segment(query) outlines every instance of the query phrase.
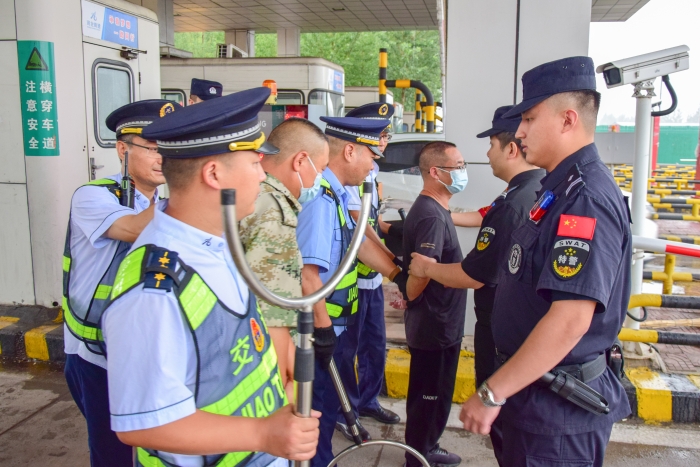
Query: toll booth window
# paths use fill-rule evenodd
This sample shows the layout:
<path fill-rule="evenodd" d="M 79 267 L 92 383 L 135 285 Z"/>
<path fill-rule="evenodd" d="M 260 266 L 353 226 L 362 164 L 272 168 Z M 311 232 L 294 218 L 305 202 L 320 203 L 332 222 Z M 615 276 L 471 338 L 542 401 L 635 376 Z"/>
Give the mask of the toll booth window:
<path fill-rule="evenodd" d="M 327 116 L 340 117 L 344 116 L 344 103 L 343 94 L 325 90 L 312 90 L 309 94 L 309 104 L 316 104 L 325 106 Z"/>
<path fill-rule="evenodd" d="M 278 90 L 277 99 L 277 105 L 304 105 L 304 95 L 302 91 L 292 90 Z"/>
<path fill-rule="evenodd" d="M 93 70 L 94 96 L 94 110 L 96 137 L 98 144 L 104 147 L 113 146 L 116 141 L 116 134 L 108 129 L 105 123 L 106 117 L 114 110 L 133 101 L 132 76 L 131 70 L 124 66 L 102 63 L 97 63 Z"/>
<path fill-rule="evenodd" d="M 182 106 L 186 106 L 186 99 L 184 90 L 174 89 L 162 89 L 161 94 L 161 98 L 167 100 L 175 102 Z"/>

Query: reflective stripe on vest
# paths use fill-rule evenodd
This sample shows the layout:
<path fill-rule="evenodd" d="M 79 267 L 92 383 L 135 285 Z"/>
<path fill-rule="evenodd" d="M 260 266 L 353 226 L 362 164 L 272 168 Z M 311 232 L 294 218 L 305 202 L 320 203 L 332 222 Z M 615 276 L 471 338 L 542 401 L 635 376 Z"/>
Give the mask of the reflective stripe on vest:
<path fill-rule="evenodd" d="M 286 395 L 277 365 L 277 356 L 265 323 L 254 295 L 250 293 L 246 313 L 228 309 L 195 270 L 179 260 L 170 273 L 173 283 L 170 293 L 174 293 L 192 334 L 198 362 L 196 384 L 194 391 L 196 408 L 207 412 L 227 416 L 266 417 L 287 403 Z M 121 263 L 112 290 L 112 300 L 116 300 L 122 295 L 143 283 L 145 276 L 143 270 L 154 263 L 153 245 L 145 245 L 131 252 Z M 269 454 L 256 452 L 237 452 L 224 455 L 204 456 L 205 465 L 235 467 L 246 465 L 267 465 L 275 458 Z M 144 467 L 167 467 L 173 465 L 162 460 L 156 451 L 138 448 L 136 465 Z"/>
<path fill-rule="evenodd" d="M 99 321 L 110 296 L 112 284 L 115 275 L 121 258 L 125 256 L 130 244 L 123 242 L 118 243 L 114 255 L 102 276 L 94 292 L 89 305 L 86 310 L 73 310 L 71 306 L 70 293 L 69 289 L 72 260 L 70 245 L 71 235 L 71 221 L 69 217 L 63 256 L 62 260 L 63 278 L 63 294 L 62 305 L 65 323 L 72 334 L 81 341 L 94 353 L 103 354 L 100 344 L 102 334 L 99 328 Z M 82 186 L 103 186 L 119 199 L 120 186 L 116 181 L 109 179 L 99 179 Z"/>
<path fill-rule="evenodd" d="M 357 284 L 358 270 L 357 272 L 358 261 L 356 257 L 354 263 L 330 296 L 326 298 L 326 306 L 329 316 L 334 319 L 347 317 L 356 313 L 358 309 L 358 289 Z M 341 247 L 344 256 L 348 249 L 352 238 L 352 231 L 349 227 L 344 214 L 341 203 L 326 179 L 322 177 L 321 186 L 327 189 L 337 207 L 342 237 L 342 243 Z"/>
<path fill-rule="evenodd" d="M 379 273 L 363 263 L 358 260 L 358 278 L 370 280 L 375 278 Z M 378 212 L 377 208 L 375 208 L 373 202 L 370 205 L 370 212 L 368 220 L 368 224 L 373 228 L 379 236 L 379 231 Z M 359 195 L 361 199 L 364 193 L 364 184 L 360 184 L 359 189 Z"/>

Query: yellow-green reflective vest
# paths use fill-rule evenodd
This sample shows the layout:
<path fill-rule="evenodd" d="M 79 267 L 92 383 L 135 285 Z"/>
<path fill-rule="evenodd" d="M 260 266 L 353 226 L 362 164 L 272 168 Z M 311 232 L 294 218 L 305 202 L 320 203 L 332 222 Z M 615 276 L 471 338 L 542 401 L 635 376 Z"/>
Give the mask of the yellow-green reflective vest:
<path fill-rule="evenodd" d="M 71 269 L 74 265 L 72 260 L 70 244 L 71 236 L 71 221 L 69 217 L 63 256 L 63 291 L 62 306 L 65 323 L 72 334 L 84 343 L 89 350 L 97 354 L 104 354 L 100 345 L 102 337 L 99 325 L 102 314 L 107 305 L 115 276 L 120 262 L 126 255 L 130 247 L 130 243 L 120 241 L 109 264 L 105 265 L 105 269 L 95 290 L 89 305 L 86 309 L 74 307 L 70 297 L 70 283 Z M 92 181 L 85 186 L 101 186 L 107 189 L 119 200 L 121 191 L 119 183 L 110 179 L 101 179 Z"/>
<path fill-rule="evenodd" d="M 265 417 L 288 403 L 279 372 L 276 353 L 254 295 L 250 292 L 247 309 L 244 313 L 226 307 L 196 271 L 179 260 L 177 253 L 154 245 L 144 245 L 128 254 L 119 267 L 111 295 L 112 302 L 135 287 L 163 289 L 175 295 L 192 334 L 197 356 L 196 384 L 193 390 L 196 408 L 211 413 L 228 416 Z M 222 455 L 203 456 L 205 466 L 248 467 L 263 467 L 274 461 L 275 457 L 263 452 L 238 452 Z M 160 458 L 158 452 L 148 449 L 137 448 L 137 467 L 178 467 Z"/>
<path fill-rule="evenodd" d="M 347 318 L 357 313 L 358 307 L 358 291 L 357 280 L 358 274 L 357 269 L 358 261 L 356 257 L 354 262 L 350 269 L 345 275 L 330 296 L 325 299 L 327 311 L 334 324 L 343 325 L 347 324 Z M 342 242 L 341 249 L 344 256 L 348 249 L 352 238 L 352 231 L 349 226 L 339 199 L 326 179 L 322 177 L 321 184 L 323 191 L 322 195 L 332 198 L 337 208 L 342 238 Z"/>
<path fill-rule="evenodd" d="M 376 277 L 379 273 L 363 263 L 358 260 L 358 277 L 362 279 L 372 279 Z M 370 206 L 370 214 L 368 219 L 368 223 L 375 231 L 379 236 L 379 231 L 378 212 L 377 208 L 375 208 L 373 202 Z M 361 199 L 364 192 L 364 187 L 362 183 L 359 187 L 359 195 Z M 375 182 L 376 185 L 376 179 Z"/>

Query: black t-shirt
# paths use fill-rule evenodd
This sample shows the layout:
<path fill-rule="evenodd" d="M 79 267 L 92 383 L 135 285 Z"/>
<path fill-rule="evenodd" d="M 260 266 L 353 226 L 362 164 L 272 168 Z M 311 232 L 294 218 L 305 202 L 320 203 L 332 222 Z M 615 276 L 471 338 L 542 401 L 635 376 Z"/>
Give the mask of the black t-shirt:
<path fill-rule="evenodd" d="M 528 219 L 529 213 L 537 198 L 537 193 L 541 186 L 540 181 L 547 173 L 541 169 L 524 171 L 511 179 L 507 188 L 493 203 L 483 219 L 475 246 L 467 256 L 462 263 L 462 268 L 468 276 L 486 285 L 474 291 L 475 310 L 477 319 L 483 325 L 490 326 L 490 314 L 492 310 L 499 276 L 503 268 L 500 263 L 506 261 L 510 250 L 510 237 L 513 231 Z"/>
<path fill-rule="evenodd" d="M 464 332 L 466 305 L 466 290 L 446 287 L 432 279 L 419 297 L 409 302 L 405 315 L 406 338 L 409 346 L 424 350 L 441 350 L 461 342 Z M 448 264 L 461 262 L 463 258 L 454 224 L 449 211 L 432 198 L 420 194 L 408 214 L 404 226 L 403 248 L 405 261 L 410 261 L 412 252 L 416 252 L 435 259 L 440 263 Z"/>

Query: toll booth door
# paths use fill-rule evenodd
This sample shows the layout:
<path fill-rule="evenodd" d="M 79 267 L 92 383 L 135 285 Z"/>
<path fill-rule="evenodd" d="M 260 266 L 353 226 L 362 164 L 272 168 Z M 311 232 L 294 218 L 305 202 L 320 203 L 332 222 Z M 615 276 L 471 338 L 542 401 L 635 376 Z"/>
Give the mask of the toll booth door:
<path fill-rule="evenodd" d="M 102 178 L 120 172 L 121 166 L 115 148 L 116 138 L 115 133 L 109 130 L 105 123 L 106 117 L 114 110 L 128 103 L 139 100 L 139 89 L 137 84 L 139 79 L 139 68 L 138 59 L 127 60 L 121 57 L 119 49 L 87 42 L 83 42 L 84 56 L 84 72 L 86 88 L 86 105 L 88 145 L 88 163 L 90 180 Z"/>

